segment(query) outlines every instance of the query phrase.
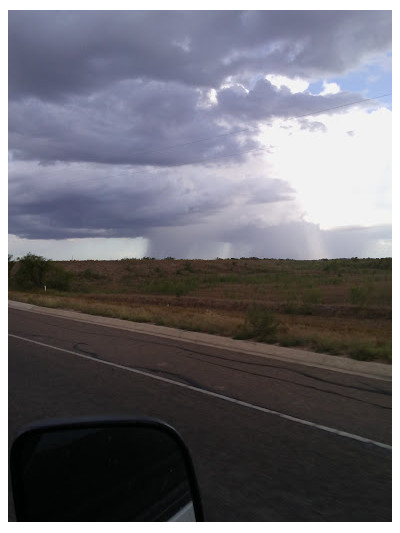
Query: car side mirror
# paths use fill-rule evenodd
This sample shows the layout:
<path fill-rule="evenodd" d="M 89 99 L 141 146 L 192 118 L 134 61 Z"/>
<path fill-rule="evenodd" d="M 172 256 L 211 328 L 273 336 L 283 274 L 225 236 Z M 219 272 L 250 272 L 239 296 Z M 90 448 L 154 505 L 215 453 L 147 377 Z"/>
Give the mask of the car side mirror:
<path fill-rule="evenodd" d="M 189 453 L 181 438 L 170 426 L 155 420 L 94 420 L 35 425 L 21 433 L 13 443 L 10 456 L 10 466 L 16 517 L 18 521 L 94 521 L 203 521 L 203 516 L 198 487 Z"/>

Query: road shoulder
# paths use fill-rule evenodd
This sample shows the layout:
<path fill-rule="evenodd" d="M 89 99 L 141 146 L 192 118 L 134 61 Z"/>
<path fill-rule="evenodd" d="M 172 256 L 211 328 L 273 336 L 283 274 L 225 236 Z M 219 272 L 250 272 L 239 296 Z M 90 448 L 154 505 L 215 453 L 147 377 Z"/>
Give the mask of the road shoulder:
<path fill-rule="evenodd" d="M 8 300 L 9 308 L 44 314 L 77 321 L 90 323 L 129 331 L 199 344 L 214 347 L 261 357 L 276 359 L 309 366 L 322 368 L 338 372 L 353 374 L 370 378 L 382 379 L 388 381 L 392 380 L 392 366 L 382 363 L 358 361 L 345 357 L 316 353 L 308 351 L 271 345 L 245 340 L 239 340 L 202 333 L 181 330 L 152 324 L 131 322 L 119 319 L 86 314 L 75 311 L 49 308 Z"/>

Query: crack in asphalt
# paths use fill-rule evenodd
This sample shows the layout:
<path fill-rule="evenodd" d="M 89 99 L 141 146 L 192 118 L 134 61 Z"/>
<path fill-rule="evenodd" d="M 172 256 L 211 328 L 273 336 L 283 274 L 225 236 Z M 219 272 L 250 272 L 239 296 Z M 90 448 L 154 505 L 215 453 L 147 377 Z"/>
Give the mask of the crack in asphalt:
<path fill-rule="evenodd" d="M 224 365 L 191 356 L 190 354 L 196 353 L 204 356 L 211 357 L 241 364 L 246 364 L 264 367 L 280 368 L 273 365 L 252 362 L 240 361 L 240 360 L 207 354 L 179 347 L 178 348 L 191 353 L 185 357 L 208 364 L 231 370 L 238 371 L 245 374 L 287 383 L 316 391 L 334 395 L 374 406 L 382 409 L 391 410 L 392 408 L 350 396 L 337 392 L 319 388 L 315 386 L 299 383 L 286 379 L 236 368 L 228 365 Z M 193 379 L 185 377 L 178 373 L 157 369 L 150 367 L 145 367 L 127 364 L 126 366 L 130 368 L 149 371 L 158 375 L 168 375 L 178 379 L 188 384 L 202 389 L 211 391 L 214 390 L 206 387 Z M 315 377 L 303 372 L 286 369 L 300 375 L 330 384 L 337 385 L 365 392 L 374 392 L 382 394 L 380 391 L 370 391 L 364 388 L 344 385 L 320 378 Z M 84 354 L 97 359 L 108 360 L 97 353 L 81 347 L 89 345 L 84 342 L 78 342 L 73 345 L 74 349 Z M 31 335 L 34 337 L 43 337 L 43 335 Z"/>
<path fill-rule="evenodd" d="M 311 379 L 340 387 L 352 389 L 364 392 L 386 395 L 392 397 L 392 391 L 386 391 L 373 385 L 369 388 L 360 387 L 352 385 L 344 384 L 319 377 L 314 376 L 308 373 L 285 367 L 263 363 L 243 361 L 241 360 L 229 358 L 212 354 L 207 354 L 193 350 L 182 348 L 180 349 L 208 357 L 214 358 L 246 365 L 266 367 L 276 369 L 285 370 L 305 377 Z M 245 373 L 249 373 L 248 371 L 239 369 L 234 369 Z M 271 377 L 271 379 L 276 379 L 272 376 L 264 376 L 267 377 Z M 209 361 L 203 361 L 207 363 Z"/>
<path fill-rule="evenodd" d="M 361 399 L 350 396 L 337 392 L 319 388 L 314 386 L 299 383 L 286 379 L 276 377 L 272 377 L 264 374 L 256 373 L 234 368 L 229 366 L 207 361 L 193 357 L 192 359 L 199 360 L 207 364 L 211 364 L 211 365 L 229 369 L 232 370 L 239 370 L 240 372 L 259 377 L 261 377 L 295 385 L 317 391 L 325 393 L 334 395 L 370 405 L 383 409 L 387 410 L 391 410 L 393 408 L 388 407 Z"/>
<path fill-rule="evenodd" d="M 141 339 L 141 344 L 150 344 L 154 345 L 167 346 L 189 354 L 184 353 L 183 356 L 203 363 L 221 367 L 251 375 L 288 383 L 302 387 L 339 396 L 360 402 L 369 404 L 384 409 L 391 409 L 391 407 L 385 407 L 378 404 L 336 392 L 310 385 L 295 382 L 286 379 L 253 372 L 243 369 L 211 362 L 201 358 L 192 357 L 192 353 L 208 358 L 218 359 L 244 365 L 255 366 L 287 371 L 315 381 L 348 389 L 391 397 L 392 393 L 374 385 L 363 382 L 364 387 L 353 385 L 345 384 L 319 377 L 303 371 L 283 366 L 253 361 L 245 361 L 235 358 L 211 354 L 174 344 L 174 341 L 169 339 L 169 342 L 146 339 Z M 96 358 L 102 358 L 98 354 L 83 349 L 78 346 L 83 345 L 89 346 L 86 342 L 75 343 L 74 348 L 85 354 L 92 356 Z M 84 331 L 85 334 L 115 338 L 121 337 L 113 333 L 95 333 Z M 46 321 L 44 323 L 50 326 L 55 326 L 76 333 L 76 329 Z M 138 335 L 146 335 L 139 332 L 128 332 Z M 128 338 L 129 341 L 137 342 L 137 340 Z M 43 337 L 43 335 L 31 335 L 35 337 Z M 182 379 L 187 379 L 177 374 L 175 375 Z M 224 350 L 224 348 L 216 348 L 220 350 Z"/>

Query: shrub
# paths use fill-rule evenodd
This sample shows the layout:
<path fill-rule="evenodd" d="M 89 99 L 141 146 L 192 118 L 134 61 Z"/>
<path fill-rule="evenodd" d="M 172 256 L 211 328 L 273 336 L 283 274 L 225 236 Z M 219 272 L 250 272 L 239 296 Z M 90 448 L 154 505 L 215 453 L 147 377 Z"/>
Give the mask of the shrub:
<path fill-rule="evenodd" d="M 318 288 L 309 288 L 309 289 L 305 291 L 303 298 L 304 303 L 307 304 L 320 304 L 322 301 L 322 294 L 320 289 Z"/>
<path fill-rule="evenodd" d="M 351 287 L 349 293 L 350 301 L 353 305 L 357 305 L 363 307 L 368 305 L 370 300 L 371 294 L 371 289 L 366 287 Z"/>
<path fill-rule="evenodd" d="M 197 288 L 198 285 L 196 281 L 189 278 L 181 281 L 156 279 L 157 280 L 152 280 L 142 286 L 142 290 L 144 293 L 157 294 L 166 294 L 178 296 L 182 296 L 187 294 L 191 291 Z"/>
<path fill-rule="evenodd" d="M 254 304 L 248 308 L 244 325 L 242 331 L 239 333 L 238 338 L 253 338 L 262 342 L 275 342 L 277 338 L 277 334 L 279 325 L 279 321 L 273 313 L 265 306 L 261 304 Z"/>
<path fill-rule="evenodd" d="M 43 257 L 29 253 L 19 260 L 19 267 L 14 277 L 17 287 L 28 290 L 45 286 L 45 276 L 49 269 L 49 261 Z"/>
<path fill-rule="evenodd" d="M 384 343 L 381 345 L 374 345 L 360 342 L 355 344 L 350 348 L 349 353 L 350 357 L 354 359 L 364 361 L 381 360 L 385 362 L 391 362 L 392 354 L 391 347 L 388 343 Z"/>
<path fill-rule="evenodd" d="M 13 260 L 13 256 L 12 254 L 8 254 L 8 278 L 10 278 L 11 273 L 15 264 L 15 261 Z"/>
<path fill-rule="evenodd" d="M 40 288 L 52 288 L 60 290 L 68 290 L 72 276 L 72 274 L 55 265 L 49 260 L 41 256 L 29 253 L 19 260 L 18 269 L 14 277 L 14 282 L 17 288 L 25 290 L 30 290 Z"/>
<path fill-rule="evenodd" d="M 192 273 L 194 272 L 192 264 L 188 261 L 185 261 L 184 268 L 185 271 Z"/>
<path fill-rule="evenodd" d="M 87 268 L 81 273 L 81 277 L 89 281 L 99 280 L 104 278 L 104 276 L 96 272 L 89 268 Z"/>
<path fill-rule="evenodd" d="M 45 283 L 47 287 L 53 289 L 63 291 L 68 291 L 70 288 L 71 281 L 73 277 L 73 273 L 66 271 L 60 267 L 51 263 L 50 262 L 49 268 L 45 276 Z"/>

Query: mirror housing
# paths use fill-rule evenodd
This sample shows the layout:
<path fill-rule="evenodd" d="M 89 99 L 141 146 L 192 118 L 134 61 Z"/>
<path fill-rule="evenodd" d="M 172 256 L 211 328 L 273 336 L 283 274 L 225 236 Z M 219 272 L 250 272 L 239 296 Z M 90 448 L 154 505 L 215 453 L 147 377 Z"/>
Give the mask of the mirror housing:
<path fill-rule="evenodd" d="M 143 419 L 126 420 L 122 419 L 92 419 L 35 424 L 23 431 L 13 443 L 10 456 L 10 466 L 14 500 L 17 521 L 69 522 L 74 521 L 203 521 L 203 514 L 197 482 L 189 453 L 182 439 L 173 428 L 157 420 Z"/>

